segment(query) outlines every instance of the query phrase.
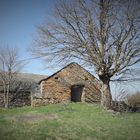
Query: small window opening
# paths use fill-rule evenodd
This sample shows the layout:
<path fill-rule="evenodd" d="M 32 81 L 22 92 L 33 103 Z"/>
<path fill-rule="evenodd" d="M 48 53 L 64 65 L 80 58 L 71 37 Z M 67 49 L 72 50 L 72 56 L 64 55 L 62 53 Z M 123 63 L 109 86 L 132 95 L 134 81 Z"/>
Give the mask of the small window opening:
<path fill-rule="evenodd" d="M 88 80 L 87 76 L 86 78 L 85 76 L 85 80 Z"/>
<path fill-rule="evenodd" d="M 58 79 L 58 77 L 55 77 L 55 79 Z"/>

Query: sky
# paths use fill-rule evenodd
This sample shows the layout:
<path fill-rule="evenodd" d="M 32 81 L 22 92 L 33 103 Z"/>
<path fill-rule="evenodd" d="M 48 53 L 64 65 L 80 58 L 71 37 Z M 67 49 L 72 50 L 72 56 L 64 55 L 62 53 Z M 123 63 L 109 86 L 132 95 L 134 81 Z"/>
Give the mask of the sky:
<path fill-rule="evenodd" d="M 57 1 L 58 0 L 0 0 L 0 47 L 8 44 L 9 46 L 14 47 L 18 47 L 20 53 L 21 59 L 29 59 L 33 57 L 29 52 L 28 49 L 32 46 L 33 38 L 36 33 L 36 26 L 43 22 L 45 20 L 46 20 L 47 15 L 51 14 L 54 8 L 54 6 Z M 30 73 L 41 74 L 46 75 L 50 75 L 59 69 L 57 67 L 52 69 L 44 68 L 44 64 L 41 60 L 35 59 L 28 60 L 26 66 L 23 70 L 23 72 Z M 139 90 L 140 85 L 140 81 L 136 83 L 130 85 L 132 86 L 128 86 L 128 84 L 124 84 L 122 88 L 122 84 L 121 83 L 118 87 L 117 85 L 117 91 L 121 90 L 121 89 L 127 89 L 130 91 L 135 91 Z M 115 86 L 113 86 L 112 90 L 115 91 Z"/>
<path fill-rule="evenodd" d="M 46 16 L 47 15 L 51 14 L 52 11 L 56 2 L 56 0 L 0 0 L 0 47 L 5 45 L 9 45 L 11 47 L 15 47 L 19 48 L 19 52 L 21 57 L 21 59 L 27 59 L 32 57 L 28 50 L 32 45 L 33 39 L 33 37 L 36 33 L 36 26 L 43 22 Z M 52 74 L 54 70 L 46 69 L 44 69 L 42 61 L 36 59 L 35 61 L 34 59 L 30 61 L 28 59 L 26 67 L 23 70 L 24 72 L 48 75 Z"/>

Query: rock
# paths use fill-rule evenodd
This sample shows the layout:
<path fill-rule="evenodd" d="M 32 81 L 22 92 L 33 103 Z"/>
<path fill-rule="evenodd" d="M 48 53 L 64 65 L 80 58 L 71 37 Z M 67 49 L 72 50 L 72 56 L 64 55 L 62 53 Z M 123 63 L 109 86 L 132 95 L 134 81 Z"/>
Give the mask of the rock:
<path fill-rule="evenodd" d="M 115 114 L 115 111 L 113 110 L 107 110 L 108 113 L 112 113 Z"/>

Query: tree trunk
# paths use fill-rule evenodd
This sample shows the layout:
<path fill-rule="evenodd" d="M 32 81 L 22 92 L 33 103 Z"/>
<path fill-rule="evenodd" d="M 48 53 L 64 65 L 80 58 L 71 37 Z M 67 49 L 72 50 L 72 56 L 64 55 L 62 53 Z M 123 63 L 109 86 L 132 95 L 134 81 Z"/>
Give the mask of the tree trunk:
<path fill-rule="evenodd" d="M 3 86 L 4 98 L 4 106 L 6 109 L 6 88 L 4 80 L 3 82 Z"/>
<path fill-rule="evenodd" d="M 6 99 L 5 108 L 8 108 L 8 103 Z"/>
<path fill-rule="evenodd" d="M 6 101 L 5 108 L 8 108 L 9 106 L 9 84 L 7 87 L 6 97 Z"/>
<path fill-rule="evenodd" d="M 7 99 L 7 92 L 4 92 L 4 107 L 7 108 L 8 108 Z"/>
<path fill-rule="evenodd" d="M 103 80 L 102 83 L 101 96 L 101 105 L 106 109 L 112 109 L 112 97 L 110 89 L 109 80 Z"/>

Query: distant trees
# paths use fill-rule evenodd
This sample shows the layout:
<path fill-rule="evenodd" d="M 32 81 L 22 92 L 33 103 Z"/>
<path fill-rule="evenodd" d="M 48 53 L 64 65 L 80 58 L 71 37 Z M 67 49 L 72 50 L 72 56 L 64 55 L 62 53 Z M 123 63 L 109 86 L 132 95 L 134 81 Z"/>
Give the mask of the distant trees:
<path fill-rule="evenodd" d="M 4 93 L 4 102 L 5 108 L 8 108 L 9 104 L 9 97 L 10 91 L 11 89 L 16 87 L 17 88 L 20 86 L 20 83 L 17 83 L 16 77 L 17 79 L 17 74 L 23 67 L 23 63 L 19 58 L 19 56 L 17 48 L 12 48 L 8 46 L 5 46 L 0 48 L 0 83 Z M 16 86 L 15 85 L 16 83 Z"/>
<path fill-rule="evenodd" d="M 111 108 L 112 98 L 109 84 L 113 76 L 120 75 L 126 72 L 132 66 L 140 61 L 140 4 L 139 0 L 86 0 L 73 0 L 69 1 L 61 0 L 56 6 L 54 16 L 46 22 L 38 27 L 38 35 L 36 39 L 36 44 L 33 49 L 33 53 L 38 56 L 46 58 L 48 60 L 59 62 L 77 60 L 95 68 L 97 74 L 102 84 L 102 90 L 101 88 L 102 95 L 101 104 L 106 108 Z"/>

